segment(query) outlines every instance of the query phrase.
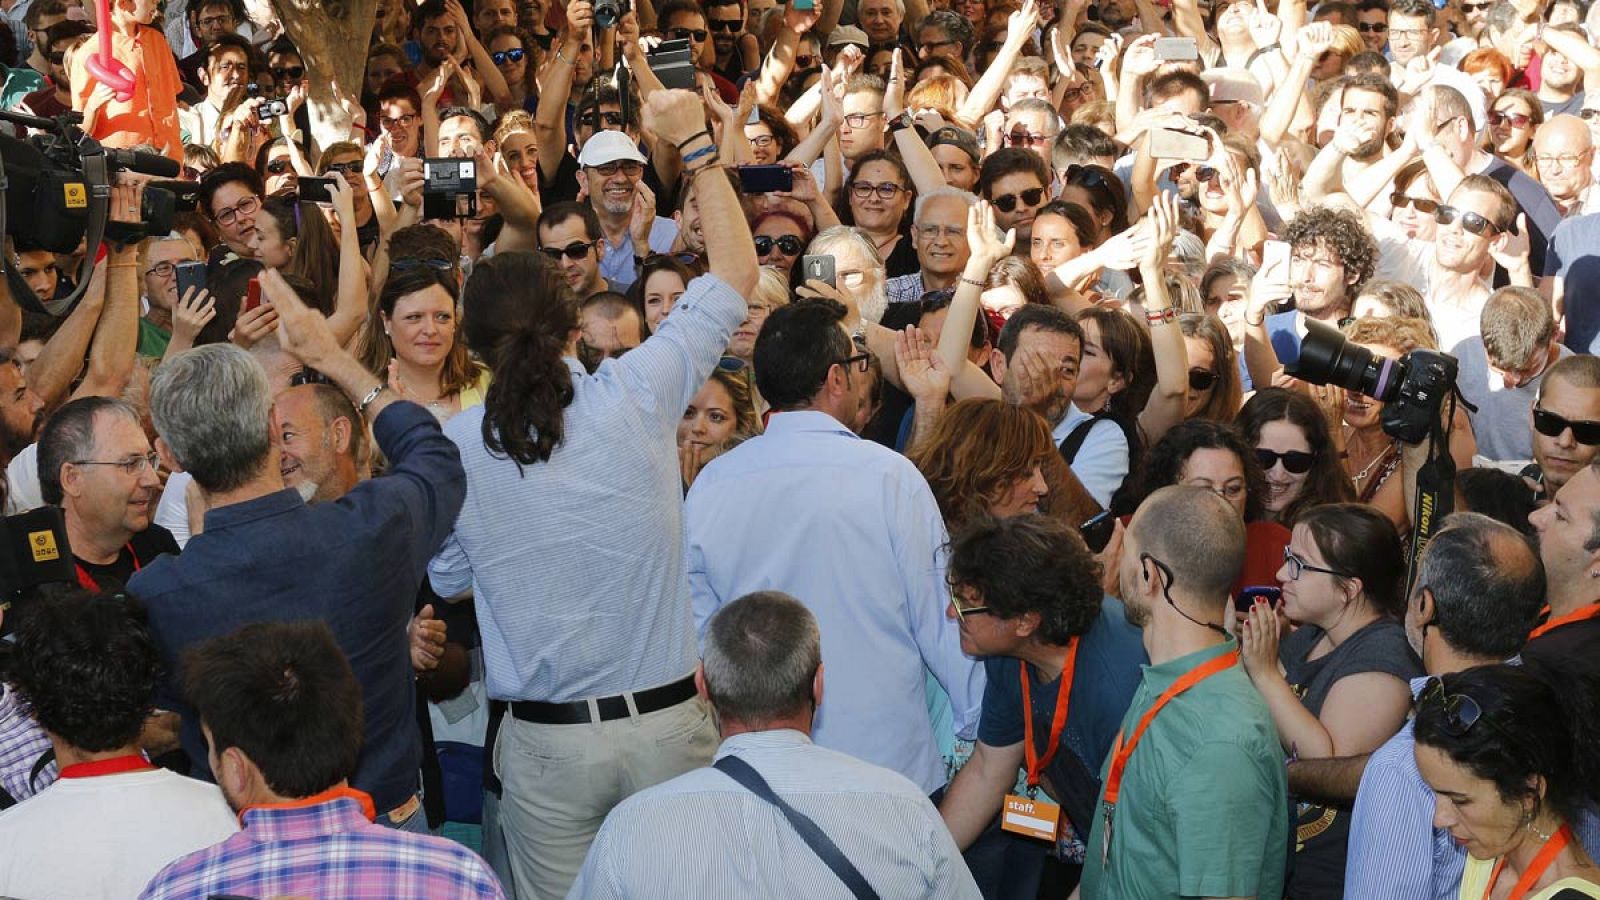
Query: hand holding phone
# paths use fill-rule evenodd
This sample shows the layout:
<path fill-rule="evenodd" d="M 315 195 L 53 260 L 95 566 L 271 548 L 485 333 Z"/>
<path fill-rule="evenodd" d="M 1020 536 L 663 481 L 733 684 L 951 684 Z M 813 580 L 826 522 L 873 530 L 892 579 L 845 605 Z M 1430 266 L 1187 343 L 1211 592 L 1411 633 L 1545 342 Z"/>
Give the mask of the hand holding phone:
<path fill-rule="evenodd" d="M 802 258 L 802 281 L 817 280 L 825 283 L 832 287 L 837 288 L 836 259 L 831 255 L 807 255 Z"/>
<path fill-rule="evenodd" d="M 1117 519 L 1108 511 L 1103 511 L 1083 523 L 1078 530 L 1088 548 L 1092 553 L 1099 554 L 1105 549 L 1114 533 Z"/>

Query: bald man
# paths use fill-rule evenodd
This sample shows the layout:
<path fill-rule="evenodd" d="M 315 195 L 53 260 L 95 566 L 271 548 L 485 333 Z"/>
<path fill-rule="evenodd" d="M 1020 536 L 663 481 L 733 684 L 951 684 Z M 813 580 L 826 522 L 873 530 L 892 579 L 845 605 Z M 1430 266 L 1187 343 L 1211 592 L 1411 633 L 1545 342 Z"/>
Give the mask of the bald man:
<path fill-rule="evenodd" d="M 1565 217 L 1599 211 L 1590 205 L 1588 197 L 1593 180 L 1592 168 L 1594 143 L 1589 125 L 1577 115 L 1561 114 L 1550 119 L 1537 129 L 1533 144 L 1540 179 Z"/>

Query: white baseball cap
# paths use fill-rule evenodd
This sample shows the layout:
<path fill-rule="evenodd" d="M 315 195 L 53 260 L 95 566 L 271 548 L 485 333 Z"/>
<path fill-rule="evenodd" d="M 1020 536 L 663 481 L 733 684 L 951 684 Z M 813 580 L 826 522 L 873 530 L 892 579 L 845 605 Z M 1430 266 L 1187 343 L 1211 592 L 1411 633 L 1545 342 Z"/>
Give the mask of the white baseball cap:
<path fill-rule="evenodd" d="M 584 143 L 578 158 L 579 166 L 592 167 L 623 160 L 647 163 L 646 159 L 632 139 L 622 132 L 606 130 L 596 132 Z"/>

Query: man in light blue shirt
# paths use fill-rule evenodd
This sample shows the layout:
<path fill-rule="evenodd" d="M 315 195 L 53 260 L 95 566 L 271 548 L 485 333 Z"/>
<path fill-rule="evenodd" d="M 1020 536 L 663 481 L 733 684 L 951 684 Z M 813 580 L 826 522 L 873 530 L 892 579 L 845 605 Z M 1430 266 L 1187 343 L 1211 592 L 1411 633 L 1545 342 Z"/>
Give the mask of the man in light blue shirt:
<path fill-rule="evenodd" d="M 696 687 L 716 711 L 723 739 L 715 767 L 701 768 L 629 797 L 606 818 L 569 898 L 690 897 L 849 897 L 852 892 L 778 807 L 746 785 L 764 782 L 780 800 L 815 824 L 878 897 L 977 898 L 979 891 L 949 832 L 920 787 L 896 773 L 812 743 L 810 735 L 823 692 L 822 646 L 817 620 L 800 601 L 774 590 L 738 598 L 713 616 L 706 630 L 704 658 L 696 673 Z M 755 773 L 743 772 L 737 781 L 727 768 L 742 765 Z"/>
<path fill-rule="evenodd" d="M 981 667 L 961 652 L 957 625 L 944 617 L 949 600 L 942 557 L 946 534 L 940 511 L 924 478 L 904 456 L 858 437 L 845 425 L 870 404 L 869 354 L 856 348 L 842 324 L 847 310 L 832 300 L 803 300 L 772 312 L 754 348 L 754 369 L 759 388 L 774 410 L 766 431 L 713 461 L 696 479 L 685 507 L 688 571 L 695 617 L 703 639 L 710 617 L 735 598 L 756 590 L 782 590 L 800 599 L 817 615 L 824 639 L 824 660 L 833 689 L 816 717 L 815 742 L 899 772 L 931 794 L 945 786 L 945 768 L 939 756 L 926 701 L 923 671 L 931 671 L 950 697 L 956 735 L 974 738 L 985 681 Z"/>
<path fill-rule="evenodd" d="M 654 194 L 642 181 L 647 160 L 630 137 L 620 131 L 599 131 L 584 143 L 578 159 L 580 188 L 600 220 L 606 248 L 600 259 L 600 274 L 618 289 L 624 290 L 637 280 L 637 268 L 647 254 L 666 252 L 672 248 L 678 233 L 678 224 L 672 220 L 655 215 L 656 201 Z"/>

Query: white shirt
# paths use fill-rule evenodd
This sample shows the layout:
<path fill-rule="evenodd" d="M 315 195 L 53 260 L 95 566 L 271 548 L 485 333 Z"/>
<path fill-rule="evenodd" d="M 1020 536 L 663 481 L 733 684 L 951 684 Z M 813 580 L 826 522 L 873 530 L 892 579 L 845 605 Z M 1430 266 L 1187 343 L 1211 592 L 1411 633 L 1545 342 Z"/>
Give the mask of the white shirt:
<path fill-rule="evenodd" d="M 186 545 L 191 536 L 187 505 L 187 489 L 193 478 L 188 472 L 177 472 L 170 475 L 154 514 L 153 523 L 165 528 L 170 532 L 181 549 Z"/>
<path fill-rule="evenodd" d="M 137 896 L 156 873 L 173 860 L 217 843 L 238 830 L 237 820 L 216 786 L 159 769 L 62 780 L 0 816 L 0 895 L 35 900 L 123 900 Z"/>
<path fill-rule="evenodd" d="M 1436 259 L 1434 242 L 1408 238 L 1400 228 L 1386 218 L 1369 215 L 1368 220 L 1381 253 L 1374 278 L 1400 281 L 1417 289 L 1423 295 L 1442 349 L 1450 348 L 1479 334 L 1481 312 L 1492 290 L 1490 283 L 1479 277 L 1471 296 L 1440 297 L 1432 285 L 1440 271 Z"/>
<path fill-rule="evenodd" d="M 6 468 L 7 491 L 5 511 L 8 516 L 32 510 L 44 505 L 38 474 L 37 443 L 28 445 L 13 458 Z"/>
<path fill-rule="evenodd" d="M 1083 486 L 1102 508 L 1109 509 L 1112 496 L 1127 477 L 1130 467 L 1130 450 L 1126 436 L 1120 425 L 1107 418 L 1091 427 L 1070 465 L 1071 470 Z M 1072 404 L 1063 420 L 1054 428 L 1052 436 L 1058 448 L 1080 423 L 1090 418 L 1091 414 L 1084 412 Z"/>

